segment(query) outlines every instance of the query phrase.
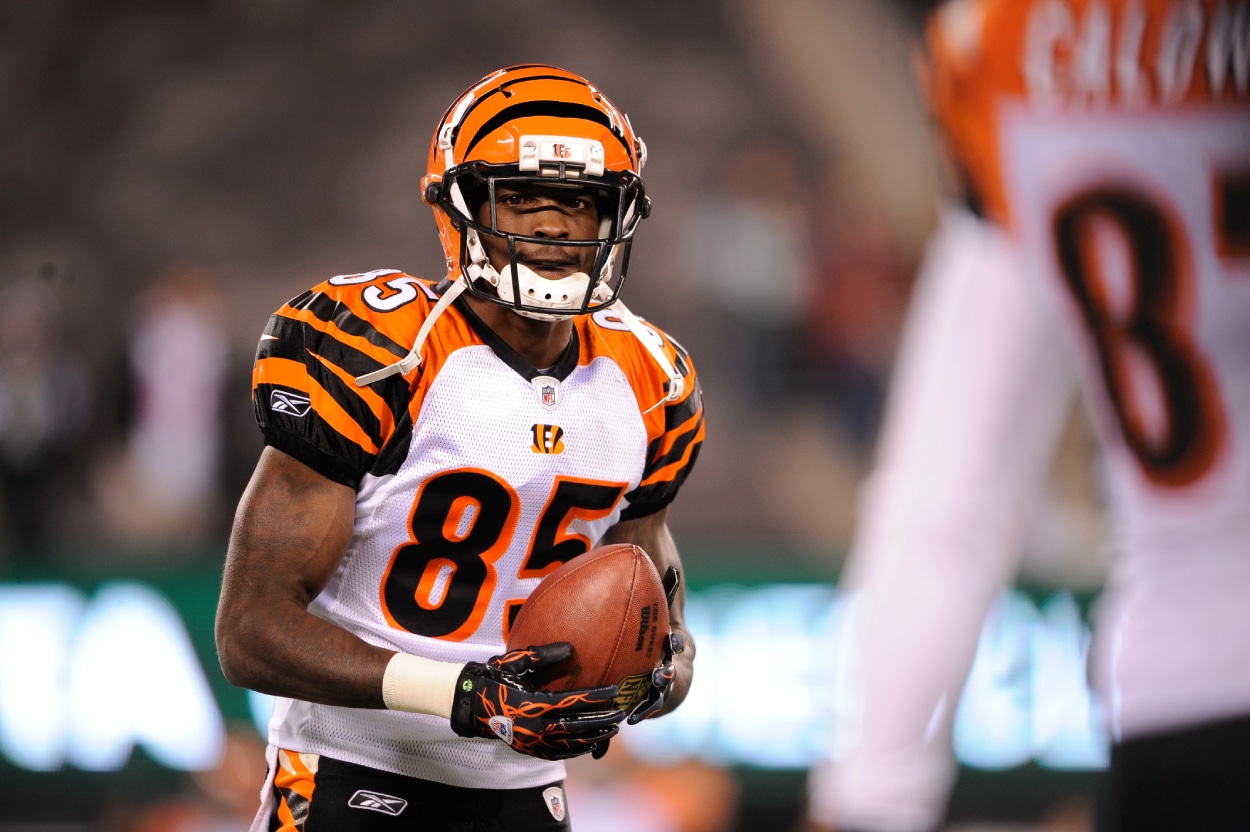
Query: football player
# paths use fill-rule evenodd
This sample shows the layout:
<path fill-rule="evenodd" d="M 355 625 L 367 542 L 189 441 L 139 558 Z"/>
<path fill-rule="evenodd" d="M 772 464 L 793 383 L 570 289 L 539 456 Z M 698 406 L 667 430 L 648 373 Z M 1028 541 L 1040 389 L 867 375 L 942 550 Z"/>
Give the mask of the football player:
<path fill-rule="evenodd" d="M 701 390 L 683 347 L 634 315 L 618 300 L 636 228 L 651 209 L 641 175 L 647 152 L 624 114 L 584 78 L 552 66 L 526 65 L 499 70 L 473 85 L 448 108 L 433 136 L 421 195 L 433 208 L 446 257 L 447 275 L 431 282 L 389 268 L 332 277 L 278 309 L 260 339 L 254 373 L 253 405 L 267 446 L 237 510 L 215 629 L 222 668 L 232 683 L 278 696 L 269 729 L 269 774 L 253 829 L 342 830 L 385 828 L 569 829 L 561 760 L 588 752 L 600 756 L 621 726 L 676 708 L 689 687 L 695 646 L 683 624 L 678 555 L 666 523 L 667 509 L 695 462 L 704 434 Z M 534 670 L 569 657 L 564 642 L 503 654 L 508 628 L 521 604 L 545 575 L 599 543 L 636 543 L 652 557 L 668 589 L 673 632 L 651 677 L 634 693 L 609 687 L 553 694 L 535 688 Z"/>
<path fill-rule="evenodd" d="M 816 829 L 927 831 L 939 826 L 955 771 L 950 744 L 951 721 L 987 610 L 1014 568 L 1013 534 L 1020 510 L 1038 492 L 1078 374 L 1098 431 L 1115 552 L 1090 658 L 1113 738 L 1107 810 L 1117 829 L 1250 829 L 1250 538 L 1250 8 L 1245 0 L 949 0 L 927 21 L 927 92 L 966 190 L 964 204 L 946 210 L 930 247 L 900 354 L 877 466 L 866 488 L 846 584 L 855 593 L 859 710 L 843 729 L 850 753 L 811 774 L 809 818 Z"/>

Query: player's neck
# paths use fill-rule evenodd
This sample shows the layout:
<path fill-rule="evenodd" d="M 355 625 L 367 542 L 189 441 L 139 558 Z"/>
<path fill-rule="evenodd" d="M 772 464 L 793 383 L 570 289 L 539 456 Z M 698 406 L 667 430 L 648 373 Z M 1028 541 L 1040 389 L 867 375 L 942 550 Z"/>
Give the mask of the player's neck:
<path fill-rule="evenodd" d="M 512 310 L 486 300 L 466 294 L 465 299 L 481 320 L 523 358 L 536 368 L 548 368 L 555 364 L 567 348 L 573 332 L 573 321 L 571 317 L 552 322 L 534 320 L 517 314 Z"/>

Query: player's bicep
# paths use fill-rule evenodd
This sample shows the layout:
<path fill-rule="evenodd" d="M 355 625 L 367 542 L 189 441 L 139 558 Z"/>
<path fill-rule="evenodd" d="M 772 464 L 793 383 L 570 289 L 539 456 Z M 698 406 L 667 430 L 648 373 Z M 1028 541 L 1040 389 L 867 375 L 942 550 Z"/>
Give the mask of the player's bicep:
<path fill-rule="evenodd" d="M 354 520 L 355 491 L 330 480 L 275 448 L 267 447 L 240 504 L 230 542 L 216 624 L 218 656 L 227 679 L 234 684 L 270 694 L 348 707 L 383 708 L 382 679 L 392 652 L 368 644 L 339 627 L 308 612 L 308 605 L 336 573 L 351 539 Z"/>
<path fill-rule="evenodd" d="M 298 616 L 329 581 L 344 555 L 352 534 L 355 491 L 329 480 L 283 452 L 267 446 L 238 508 L 228 550 L 217 617 L 218 646 L 224 663 L 251 649 L 249 645 L 283 627 L 283 616 Z"/>

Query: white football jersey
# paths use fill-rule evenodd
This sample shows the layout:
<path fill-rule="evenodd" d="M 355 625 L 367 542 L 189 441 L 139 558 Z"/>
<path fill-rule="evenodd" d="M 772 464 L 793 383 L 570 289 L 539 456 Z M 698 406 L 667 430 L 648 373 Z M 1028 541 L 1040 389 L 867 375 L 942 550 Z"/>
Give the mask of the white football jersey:
<path fill-rule="evenodd" d="M 1250 711 L 1250 487 L 1250 250 L 1237 251 L 1220 239 L 1221 225 L 1241 222 L 1243 235 L 1250 219 L 1219 216 L 1239 204 L 1250 215 L 1250 106 L 1175 113 L 1120 111 L 1060 117 L 1034 114 L 1022 108 L 1005 113 L 1001 122 L 1006 186 L 1027 270 L 1058 283 L 1083 346 L 1085 391 L 1102 443 L 1114 546 L 1110 593 L 1099 622 L 1099 677 L 1116 730 L 1130 734 Z M 1242 189 L 1241 203 L 1228 197 L 1234 188 Z"/>
<path fill-rule="evenodd" d="M 1250 379 L 1250 3 L 1188 0 L 950 0 L 932 17 L 928 33 L 930 99 L 981 219 L 960 211 L 947 213 L 931 246 L 896 372 L 878 467 L 869 481 L 848 573 L 849 584 L 865 591 L 859 614 L 862 707 L 849 757 L 812 777 L 813 815 L 847 827 L 922 828 L 937 823 L 952 776 L 948 727 L 985 613 L 1015 563 L 1015 519 L 1042 481 L 1066 408 L 1068 345 L 1074 345 L 1085 397 L 1101 441 L 1114 546 L 1113 569 L 1096 623 L 1095 674 L 1117 736 L 1132 736 L 1250 712 Z"/>
<path fill-rule="evenodd" d="M 521 604 L 547 573 L 587 550 L 616 522 L 653 513 L 670 503 L 694 463 L 703 437 L 701 393 L 688 355 L 654 327 L 648 330 L 686 379 L 683 399 L 652 409 L 664 396 L 667 376 L 634 335 L 609 310 L 576 319 L 573 342 L 555 366 L 538 372 L 486 327 L 460 298 L 439 319 L 427 340 L 420 370 L 359 388 L 352 379 L 402 358 L 437 297 L 431 285 L 395 271 L 336 277 L 289 302 L 273 316 L 260 344 L 254 377 L 254 400 L 265 441 L 358 492 L 353 539 L 338 571 L 309 609 L 374 645 L 449 662 L 483 661 L 503 652 L 508 628 Z M 458 738 L 443 718 L 393 711 L 343 708 L 279 698 L 270 725 L 270 744 L 461 787 L 525 788 L 561 779 L 564 765 L 521 755 L 497 740 Z"/>

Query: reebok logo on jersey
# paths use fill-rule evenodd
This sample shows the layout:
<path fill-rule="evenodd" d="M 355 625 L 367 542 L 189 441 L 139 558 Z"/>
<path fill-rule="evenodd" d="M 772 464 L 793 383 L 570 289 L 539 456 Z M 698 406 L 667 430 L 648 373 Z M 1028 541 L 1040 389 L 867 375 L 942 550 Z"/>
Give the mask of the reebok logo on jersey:
<path fill-rule="evenodd" d="M 408 804 L 406 799 L 366 790 L 359 790 L 348 800 L 348 807 L 366 809 L 394 816 L 401 814 Z"/>
<path fill-rule="evenodd" d="M 558 786 L 551 786 L 543 791 L 542 795 L 549 811 L 553 817 L 558 822 L 563 822 L 566 812 L 563 790 Z"/>
<path fill-rule="evenodd" d="M 490 729 L 502 740 L 510 746 L 513 742 L 513 723 L 510 718 L 501 716 L 491 716 L 488 722 Z"/>
<path fill-rule="evenodd" d="M 545 454 L 561 454 L 565 449 L 563 438 L 564 430 L 560 427 L 555 425 L 539 424 L 534 424 L 531 428 L 533 443 L 531 449 L 534 453 Z"/>
<path fill-rule="evenodd" d="M 296 417 L 301 418 L 307 414 L 311 408 L 310 398 L 306 394 L 292 390 L 276 388 L 271 391 L 270 403 L 271 409 L 277 413 L 282 413 Z"/>

